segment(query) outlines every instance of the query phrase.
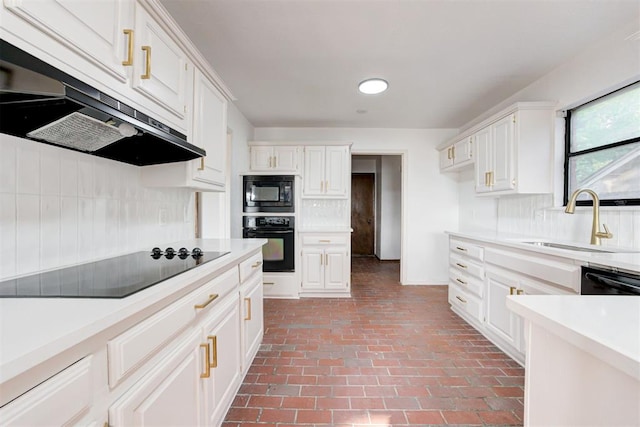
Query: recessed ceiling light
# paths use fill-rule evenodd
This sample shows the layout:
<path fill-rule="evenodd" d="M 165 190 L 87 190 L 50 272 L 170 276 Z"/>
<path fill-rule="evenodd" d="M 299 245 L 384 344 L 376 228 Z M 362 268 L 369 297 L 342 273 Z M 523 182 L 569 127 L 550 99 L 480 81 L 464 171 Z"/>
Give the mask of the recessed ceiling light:
<path fill-rule="evenodd" d="M 368 94 L 378 94 L 384 92 L 388 88 L 388 84 L 385 80 L 378 78 L 368 79 L 363 81 L 359 84 L 358 88 L 361 93 Z"/>

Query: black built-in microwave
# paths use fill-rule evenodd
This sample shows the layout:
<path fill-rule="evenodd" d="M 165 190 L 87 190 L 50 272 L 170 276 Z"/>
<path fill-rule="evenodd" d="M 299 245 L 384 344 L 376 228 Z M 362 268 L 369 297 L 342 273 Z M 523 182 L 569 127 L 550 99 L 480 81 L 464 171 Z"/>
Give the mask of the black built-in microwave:
<path fill-rule="evenodd" d="M 291 175 L 268 175 L 254 176 L 246 175 L 243 179 L 244 198 L 243 211 L 251 213 L 256 212 L 263 212 L 267 213 L 280 212 L 294 213 L 294 184 L 295 178 Z"/>

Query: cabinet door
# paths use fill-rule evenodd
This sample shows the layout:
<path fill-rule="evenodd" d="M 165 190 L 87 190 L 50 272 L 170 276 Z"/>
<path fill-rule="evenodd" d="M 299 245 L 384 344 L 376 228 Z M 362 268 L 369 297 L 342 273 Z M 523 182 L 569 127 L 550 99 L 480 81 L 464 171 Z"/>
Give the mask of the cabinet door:
<path fill-rule="evenodd" d="M 109 410 L 109 426 L 135 426 L 182 425 L 198 426 L 202 425 L 202 388 L 200 376 L 204 371 L 204 352 L 200 349 L 201 335 L 200 331 L 194 331 L 184 340 L 168 355 L 118 400 Z"/>
<path fill-rule="evenodd" d="M 263 146 L 252 146 L 250 156 L 250 170 L 262 171 L 271 170 L 273 162 L 273 147 Z"/>
<path fill-rule="evenodd" d="M 349 171 L 350 171 L 349 164 L 348 147 L 338 147 L 328 146 L 326 148 L 325 163 L 325 194 L 332 196 L 345 197 L 347 194 Z"/>
<path fill-rule="evenodd" d="M 134 8 L 134 2 L 130 0 L 105 0 L 92 2 L 72 0 L 5 0 L 4 5 L 10 10 L 22 18 L 39 28 L 51 37 L 62 41 L 94 65 L 99 67 L 117 80 L 123 83 L 127 81 L 127 72 L 123 63 L 127 58 L 129 37 L 135 36 L 125 34 L 122 30 L 133 30 Z"/>
<path fill-rule="evenodd" d="M 482 129 L 473 135 L 477 152 L 475 166 L 475 188 L 476 192 L 488 192 L 491 188 L 489 184 L 487 173 L 491 171 L 492 166 L 491 135 L 491 127 Z"/>
<path fill-rule="evenodd" d="M 303 194 L 308 196 L 321 195 L 325 195 L 325 147 L 311 146 L 307 146 L 304 150 L 304 167 L 303 180 L 304 178 Z"/>
<path fill-rule="evenodd" d="M 325 289 L 346 289 L 348 286 L 348 264 L 349 260 L 348 256 L 347 249 L 343 247 L 337 247 L 333 248 L 327 248 L 325 251 Z"/>
<path fill-rule="evenodd" d="M 316 248 L 302 248 L 302 289 L 324 289 L 324 262 L 325 264 L 324 250 Z"/>
<path fill-rule="evenodd" d="M 273 148 L 273 154 L 274 160 L 273 169 L 280 171 L 297 171 L 298 153 L 298 147 L 284 146 L 277 146 Z"/>
<path fill-rule="evenodd" d="M 439 152 L 439 165 L 441 170 L 453 166 L 452 147 L 453 146 L 450 146 L 440 151 Z"/>
<path fill-rule="evenodd" d="M 473 140 L 472 137 L 468 137 L 454 144 L 453 149 L 453 164 L 460 164 L 468 162 L 473 159 L 473 152 L 472 148 L 473 144 Z"/>
<path fill-rule="evenodd" d="M 258 274 L 253 277 L 248 284 L 244 284 L 241 292 L 242 316 L 243 354 L 243 364 L 242 368 L 243 372 L 247 370 L 262 341 L 263 331 L 263 294 L 262 275 Z"/>
<path fill-rule="evenodd" d="M 226 172 L 227 103 L 223 95 L 219 92 L 211 81 L 197 69 L 195 78 L 194 93 L 194 120 L 193 124 L 194 130 L 194 144 L 204 148 L 207 153 L 206 157 L 192 161 L 194 169 L 194 179 L 208 183 L 225 186 Z"/>
<path fill-rule="evenodd" d="M 186 96 L 188 82 L 186 55 L 171 37 L 148 13 L 139 3 L 136 8 L 136 47 L 135 56 L 140 59 L 134 60 L 133 87 L 138 91 L 165 108 L 180 120 L 185 120 L 187 111 Z"/>
<path fill-rule="evenodd" d="M 514 163 L 514 135 L 515 115 L 512 114 L 500 120 L 492 125 L 492 157 L 493 161 L 492 172 L 492 191 L 506 190 L 515 188 Z"/>
<path fill-rule="evenodd" d="M 518 284 L 517 278 L 488 271 L 486 277 L 487 290 L 486 294 L 487 308 L 486 322 L 487 328 L 496 334 L 515 349 L 519 348 L 519 318 L 506 307 L 506 297 L 511 294 L 511 289 L 517 290 Z"/>
<path fill-rule="evenodd" d="M 207 419 L 206 425 L 220 425 L 234 397 L 241 380 L 241 358 L 240 325 L 238 299 L 238 293 L 227 298 L 228 302 L 223 306 L 215 309 L 210 316 L 211 320 L 206 322 L 204 339 L 210 347 L 211 377 L 205 380 L 205 399 Z"/>

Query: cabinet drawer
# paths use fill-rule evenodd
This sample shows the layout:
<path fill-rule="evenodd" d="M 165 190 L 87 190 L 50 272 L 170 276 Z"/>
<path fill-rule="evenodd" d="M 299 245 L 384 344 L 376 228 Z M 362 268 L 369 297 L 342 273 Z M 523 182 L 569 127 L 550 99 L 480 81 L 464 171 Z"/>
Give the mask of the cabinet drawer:
<path fill-rule="evenodd" d="M 470 315 L 477 321 L 482 323 L 482 305 L 481 300 L 460 289 L 457 285 L 450 283 L 449 286 L 449 301 L 451 305 L 456 307 Z"/>
<path fill-rule="evenodd" d="M 296 286 L 295 276 L 292 274 L 287 275 L 285 274 L 279 274 L 265 273 L 263 277 L 263 283 L 264 297 L 267 298 L 271 297 L 276 298 L 299 298 L 299 286 Z"/>
<path fill-rule="evenodd" d="M 470 243 L 454 239 L 450 239 L 450 250 L 454 253 L 461 254 L 480 261 L 484 261 L 484 248 Z"/>
<path fill-rule="evenodd" d="M 210 309 L 220 302 L 223 296 L 229 293 L 238 286 L 238 269 L 234 267 L 181 299 L 151 316 L 112 340 L 107 345 L 109 365 L 109 383 L 111 387 L 115 387 L 117 383 L 137 369 L 147 360 L 157 353 L 167 343 L 193 320 L 199 312 Z"/>
<path fill-rule="evenodd" d="M 484 286 L 483 281 L 477 278 L 463 273 L 459 270 L 450 266 L 449 272 L 451 281 L 455 283 L 459 286 L 481 298 L 482 298 Z"/>
<path fill-rule="evenodd" d="M 72 425 L 89 410 L 93 396 L 91 361 L 92 357 L 90 356 L 79 361 L 17 398 L 0 409 L 0 418 L 2 426 L 39 426 Z"/>
<path fill-rule="evenodd" d="M 247 259 L 241 263 L 239 267 L 240 273 L 240 282 L 244 282 L 252 275 L 258 271 L 262 271 L 262 264 L 263 262 L 262 253 L 261 251 Z"/>
<path fill-rule="evenodd" d="M 468 258 L 457 255 L 453 253 L 450 253 L 450 265 L 454 268 L 464 273 L 469 275 L 474 276 L 480 279 L 484 279 L 484 267 L 473 262 Z"/>
<path fill-rule="evenodd" d="M 302 234 L 302 245 L 345 245 L 349 243 L 350 235 L 346 234 Z"/>

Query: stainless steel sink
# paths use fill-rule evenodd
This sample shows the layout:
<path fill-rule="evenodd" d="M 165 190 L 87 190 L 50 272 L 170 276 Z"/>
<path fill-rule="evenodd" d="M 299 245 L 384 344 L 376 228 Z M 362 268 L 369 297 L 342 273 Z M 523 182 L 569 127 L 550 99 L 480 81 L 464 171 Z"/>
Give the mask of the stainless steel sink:
<path fill-rule="evenodd" d="M 610 253 L 614 253 L 618 251 L 615 251 L 601 249 L 589 248 L 558 243 L 543 241 L 524 241 L 523 243 L 538 246 L 560 249 L 585 252 Z"/>

